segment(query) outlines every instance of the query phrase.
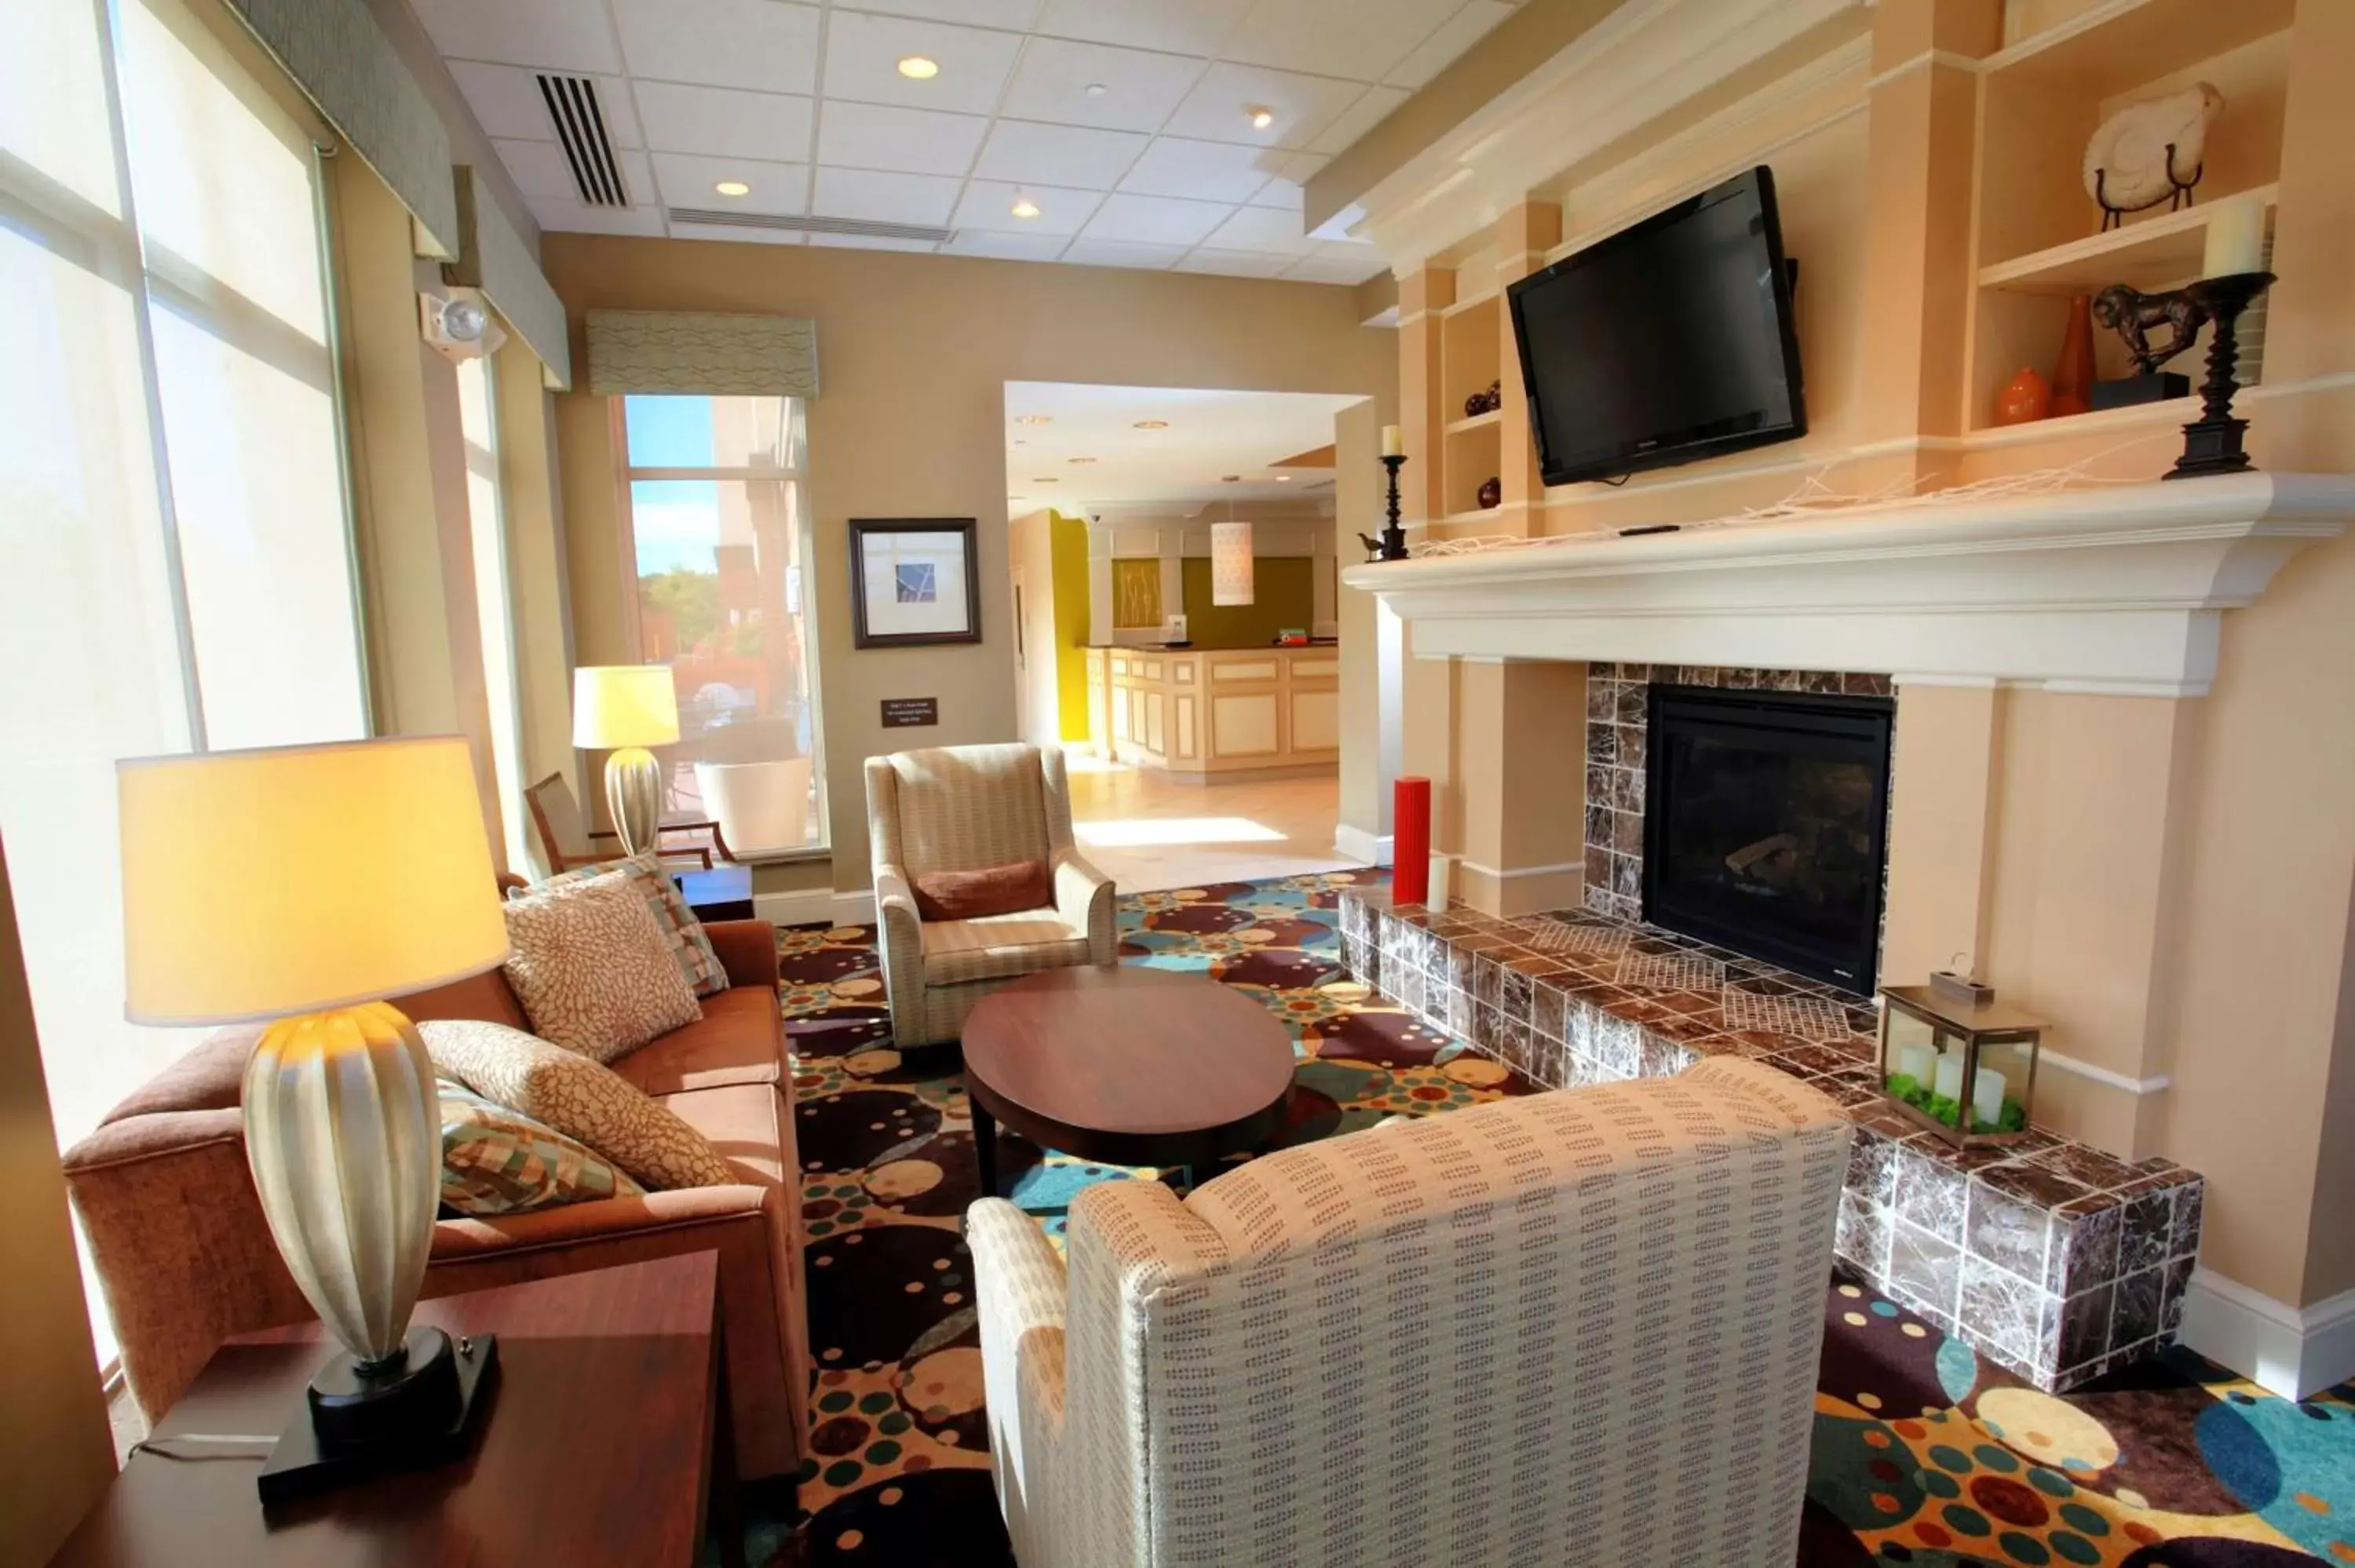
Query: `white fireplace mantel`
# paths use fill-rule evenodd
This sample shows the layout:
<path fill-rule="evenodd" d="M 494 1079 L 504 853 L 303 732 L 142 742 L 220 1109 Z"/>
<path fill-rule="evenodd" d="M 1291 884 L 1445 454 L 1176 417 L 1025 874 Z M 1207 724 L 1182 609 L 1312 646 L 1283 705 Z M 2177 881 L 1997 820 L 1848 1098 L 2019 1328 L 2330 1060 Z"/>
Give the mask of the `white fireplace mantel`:
<path fill-rule="evenodd" d="M 1906 683 L 2030 685 L 2071 692 L 2181 697 L 2206 694 L 2216 671 L 2222 611 L 2254 602 L 2292 554 L 2355 523 L 2355 476 L 2253 472 L 2179 482 L 2114 485 L 1993 501 L 1856 508 L 1810 517 L 1350 567 L 1341 580 L 1375 595 L 1410 624 L 1416 656 L 1616 661 L 1746 667 L 1889 672 Z"/>

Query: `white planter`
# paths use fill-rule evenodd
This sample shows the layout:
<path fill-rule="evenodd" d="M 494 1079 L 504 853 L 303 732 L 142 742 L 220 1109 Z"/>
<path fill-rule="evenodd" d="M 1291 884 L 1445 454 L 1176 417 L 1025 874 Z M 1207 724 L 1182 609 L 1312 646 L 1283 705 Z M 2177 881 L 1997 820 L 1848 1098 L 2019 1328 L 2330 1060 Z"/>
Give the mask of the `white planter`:
<path fill-rule="evenodd" d="M 733 763 L 698 761 L 694 764 L 698 790 L 709 816 L 718 823 L 730 851 L 740 856 L 802 847 L 809 842 L 811 762 L 806 757 L 782 760 Z"/>

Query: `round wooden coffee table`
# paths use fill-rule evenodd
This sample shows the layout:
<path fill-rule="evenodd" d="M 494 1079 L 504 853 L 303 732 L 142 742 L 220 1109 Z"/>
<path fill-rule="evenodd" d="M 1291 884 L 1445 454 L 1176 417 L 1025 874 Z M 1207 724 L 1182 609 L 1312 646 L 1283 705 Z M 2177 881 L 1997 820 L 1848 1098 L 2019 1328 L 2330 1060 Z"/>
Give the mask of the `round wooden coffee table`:
<path fill-rule="evenodd" d="M 1252 997 L 1207 978 L 1146 968 L 1107 966 L 1053 969 L 1012 981 L 976 1004 L 962 1031 L 964 1070 L 984 1195 L 996 1195 L 996 1129 L 1000 1123 L 1040 1146 L 1092 1161 L 1126 1166 L 1202 1166 L 1263 1144 L 1278 1129 L 1295 1069 L 1292 1040 L 1281 1023 Z"/>

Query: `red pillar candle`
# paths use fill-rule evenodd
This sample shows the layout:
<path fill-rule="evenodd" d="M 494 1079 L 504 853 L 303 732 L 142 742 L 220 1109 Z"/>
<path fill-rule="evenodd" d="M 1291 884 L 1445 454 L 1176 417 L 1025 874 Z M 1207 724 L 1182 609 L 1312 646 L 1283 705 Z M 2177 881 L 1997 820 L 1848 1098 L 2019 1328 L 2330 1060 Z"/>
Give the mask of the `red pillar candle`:
<path fill-rule="evenodd" d="M 1399 904 L 1422 904 L 1428 896 L 1431 832 L 1431 781 L 1425 777 L 1401 777 L 1395 780 L 1393 824 L 1393 902 Z"/>

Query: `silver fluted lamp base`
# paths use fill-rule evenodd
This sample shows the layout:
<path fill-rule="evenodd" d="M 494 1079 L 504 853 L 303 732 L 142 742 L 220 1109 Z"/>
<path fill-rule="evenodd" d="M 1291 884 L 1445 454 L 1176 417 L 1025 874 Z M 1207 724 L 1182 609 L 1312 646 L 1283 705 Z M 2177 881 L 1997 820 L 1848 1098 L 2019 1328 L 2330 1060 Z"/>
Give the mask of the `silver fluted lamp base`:
<path fill-rule="evenodd" d="M 634 855 L 657 847 L 662 801 L 662 768 L 653 753 L 644 747 L 617 748 L 610 755 L 605 767 L 605 784 L 609 810 L 626 853 Z"/>

